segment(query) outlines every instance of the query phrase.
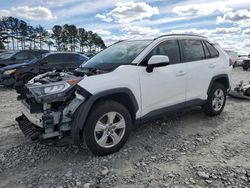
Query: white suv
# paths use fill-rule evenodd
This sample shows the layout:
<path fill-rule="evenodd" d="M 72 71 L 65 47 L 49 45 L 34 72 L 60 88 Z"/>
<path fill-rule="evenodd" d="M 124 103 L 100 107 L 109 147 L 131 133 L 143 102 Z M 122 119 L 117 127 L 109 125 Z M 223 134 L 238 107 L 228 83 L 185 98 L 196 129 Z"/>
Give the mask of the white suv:
<path fill-rule="evenodd" d="M 116 43 L 96 55 L 72 73 L 58 72 L 51 72 L 40 75 L 32 79 L 24 88 L 22 84 L 17 85 L 17 91 L 21 94 L 18 98 L 21 102 L 23 115 L 17 118 L 22 131 L 33 139 L 44 139 L 54 137 L 60 138 L 70 134 L 75 142 L 81 143 L 85 141 L 88 147 L 96 155 L 106 155 L 118 151 L 126 142 L 133 125 L 154 119 L 167 113 L 172 112 L 194 106 L 201 106 L 206 114 L 213 116 L 220 114 L 225 106 L 227 91 L 230 87 L 228 73 L 232 68 L 229 56 L 217 45 L 211 43 L 207 38 L 193 35 L 166 35 L 150 40 L 129 40 Z"/>

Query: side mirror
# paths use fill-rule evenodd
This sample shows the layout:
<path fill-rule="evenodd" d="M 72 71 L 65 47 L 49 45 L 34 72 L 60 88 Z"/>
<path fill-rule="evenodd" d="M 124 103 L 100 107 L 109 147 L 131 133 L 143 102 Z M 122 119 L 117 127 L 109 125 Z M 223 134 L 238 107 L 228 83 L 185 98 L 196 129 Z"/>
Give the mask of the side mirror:
<path fill-rule="evenodd" d="M 148 63 L 146 71 L 148 72 L 152 72 L 155 66 L 156 67 L 160 67 L 169 65 L 169 57 L 164 55 L 153 55 L 148 61 Z"/>

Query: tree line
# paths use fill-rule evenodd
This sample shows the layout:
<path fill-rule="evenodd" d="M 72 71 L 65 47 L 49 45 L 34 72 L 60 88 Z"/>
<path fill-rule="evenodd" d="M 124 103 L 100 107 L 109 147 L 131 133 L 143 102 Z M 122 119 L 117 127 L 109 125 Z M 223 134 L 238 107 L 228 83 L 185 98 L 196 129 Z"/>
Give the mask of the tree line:
<path fill-rule="evenodd" d="M 82 52 L 87 51 L 89 52 L 98 51 L 105 48 L 105 44 L 100 36 L 92 31 L 87 31 L 83 28 L 78 28 L 72 24 L 58 25 L 54 25 L 51 32 L 47 31 L 45 28 L 40 25 L 34 27 L 29 24 L 23 20 L 17 18 L 11 17 L 2 17 L 0 20 L 0 49 L 11 49 L 16 50 L 23 49 L 44 49 L 45 47 L 51 51 L 51 47 L 55 47 L 57 51 L 78 51 Z"/>

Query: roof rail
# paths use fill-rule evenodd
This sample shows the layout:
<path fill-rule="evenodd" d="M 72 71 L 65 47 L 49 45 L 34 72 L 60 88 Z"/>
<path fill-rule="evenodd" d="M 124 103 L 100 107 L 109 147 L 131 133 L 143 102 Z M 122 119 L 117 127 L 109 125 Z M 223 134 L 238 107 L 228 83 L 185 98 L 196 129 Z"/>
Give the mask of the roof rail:
<path fill-rule="evenodd" d="M 193 36 L 198 37 L 207 38 L 207 37 L 199 35 L 193 34 L 164 34 L 166 35 L 162 35 L 158 37 L 154 38 L 154 40 L 158 39 L 162 37 L 173 36 Z"/>

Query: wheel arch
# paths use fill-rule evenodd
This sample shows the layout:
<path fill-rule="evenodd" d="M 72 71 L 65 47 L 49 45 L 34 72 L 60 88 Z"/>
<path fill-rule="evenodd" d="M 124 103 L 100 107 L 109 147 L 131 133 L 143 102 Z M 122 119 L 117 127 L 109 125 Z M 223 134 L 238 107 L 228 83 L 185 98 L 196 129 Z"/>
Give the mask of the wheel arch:
<path fill-rule="evenodd" d="M 225 86 L 226 91 L 227 90 L 230 88 L 230 84 L 228 75 L 226 74 L 219 74 L 221 75 L 217 75 L 212 78 L 207 91 L 207 93 L 208 95 L 211 90 L 214 83 L 220 83 Z"/>
<path fill-rule="evenodd" d="M 28 75 L 29 76 L 35 77 L 34 76 L 36 75 L 34 73 L 30 72 L 26 72 L 22 73 L 20 76 L 19 74 L 18 81 L 19 81 L 23 79 L 24 77 Z"/>
<path fill-rule="evenodd" d="M 113 100 L 120 103 L 126 107 L 131 115 L 132 120 L 133 122 L 131 123 L 134 123 L 136 118 L 136 112 L 137 112 L 139 108 L 138 103 L 134 95 L 130 89 L 126 88 L 114 88 L 116 89 L 112 89 L 104 91 L 103 91 L 95 95 L 91 95 L 77 110 L 74 118 L 73 119 L 71 130 L 71 135 L 74 142 L 78 143 L 80 140 L 80 134 L 83 130 L 86 121 L 90 112 L 94 105 L 100 102 L 108 100 Z"/>

